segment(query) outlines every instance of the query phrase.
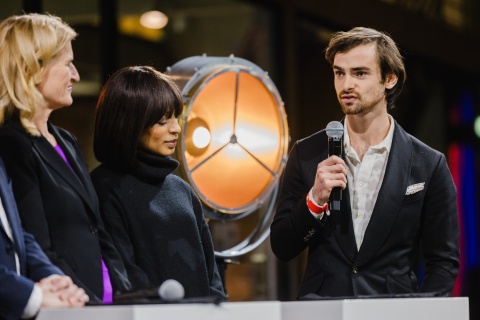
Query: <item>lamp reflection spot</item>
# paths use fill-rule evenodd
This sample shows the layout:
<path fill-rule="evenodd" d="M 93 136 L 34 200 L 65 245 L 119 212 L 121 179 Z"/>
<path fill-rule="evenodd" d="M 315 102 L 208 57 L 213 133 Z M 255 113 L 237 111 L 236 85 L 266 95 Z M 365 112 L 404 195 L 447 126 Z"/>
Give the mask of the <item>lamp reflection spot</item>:
<path fill-rule="evenodd" d="M 204 127 L 200 126 L 194 130 L 192 137 L 193 143 L 196 147 L 201 149 L 206 147 L 210 143 L 211 135 L 208 129 Z"/>
<path fill-rule="evenodd" d="M 190 155 L 194 157 L 198 157 L 202 155 L 208 148 L 211 143 L 211 137 L 212 139 L 211 131 L 207 123 L 201 118 L 194 118 L 187 121 L 186 127 L 184 131 L 185 133 L 185 142 L 186 150 Z"/>

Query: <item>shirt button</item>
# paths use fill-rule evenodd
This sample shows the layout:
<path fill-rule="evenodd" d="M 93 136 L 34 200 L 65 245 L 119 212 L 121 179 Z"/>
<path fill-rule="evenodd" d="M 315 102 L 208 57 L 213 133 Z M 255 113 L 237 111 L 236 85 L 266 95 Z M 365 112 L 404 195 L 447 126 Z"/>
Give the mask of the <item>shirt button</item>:
<path fill-rule="evenodd" d="M 358 268 L 354 267 L 352 270 L 352 274 L 357 274 L 359 272 Z"/>

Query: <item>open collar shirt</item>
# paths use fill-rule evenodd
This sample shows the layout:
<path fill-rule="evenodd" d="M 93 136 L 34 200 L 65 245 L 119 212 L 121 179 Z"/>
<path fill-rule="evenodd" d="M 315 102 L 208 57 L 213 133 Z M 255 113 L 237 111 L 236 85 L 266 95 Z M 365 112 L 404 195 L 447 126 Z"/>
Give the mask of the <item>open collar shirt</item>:
<path fill-rule="evenodd" d="M 383 141 L 376 145 L 372 146 L 370 145 L 361 162 L 357 153 L 350 144 L 350 139 L 348 133 L 348 126 L 347 119 L 345 119 L 344 140 L 345 160 L 347 167 L 347 180 L 351 204 L 352 219 L 357 247 L 359 251 L 377 199 L 378 193 L 381 187 L 392 143 L 395 123 L 392 117 L 388 115 L 390 122 L 390 127 L 387 135 Z"/>

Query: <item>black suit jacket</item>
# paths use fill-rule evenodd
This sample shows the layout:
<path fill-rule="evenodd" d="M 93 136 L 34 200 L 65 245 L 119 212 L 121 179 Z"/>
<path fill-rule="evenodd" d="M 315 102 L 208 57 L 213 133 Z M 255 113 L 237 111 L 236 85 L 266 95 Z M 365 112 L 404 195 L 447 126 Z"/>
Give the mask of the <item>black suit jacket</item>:
<path fill-rule="evenodd" d="M 458 241 L 459 231 L 456 201 L 456 189 L 444 156 L 408 134 L 396 123 L 392 145 L 382 185 L 361 247 L 357 250 L 353 228 L 351 208 L 348 189 L 344 190 L 340 210 L 320 222 L 311 215 L 306 205 L 305 195 L 313 186 L 317 165 L 328 157 L 327 138 L 325 132 L 321 131 L 305 139 L 297 141 L 290 152 L 284 176 L 278 208 L 271 226 L 271 247 L 280 260 L 290 260 L 308 247 L 308 257 L 306 269 L 299 291 L 299 298 L 308 294 L 324 296 L 348 296 L 410 293 L 415 292 L 439 292 L 445 295 L 451 294 L 459 266 L 459 254 Z M 425 262 L 425 276 L 420 289 L 415 271 L 420 248 Z M 418 183 L 425 183 L 424 189 L 406 196 L 407 187 Z"/>
<path fill-rule="evenodd" d="M 29 299 L 33 289 L 34 283 L 53 274 L 63 274 L 60 270 L 51 263 L 35 241 L 33 236 L 23 231 L 11 187 L 11 182 L 6 173 L 2 159 L 0 162 L 0 196 L 5 213 L 12 232 L 12 240 L 8 235 L 0 219 L 0 319 L 19 319 Z M 15 252 L 19 258 L 20 274 L 16 273 Z"/>
<path fill-rule="evenodd" d="M 33 137 L 26 132 L 18 122 L 9 122 L 0 127 L 0 155 L 4 160 L 8 172 L 13 182 L 13 189 L 24 228 L 34 236 L 51 261 L 72 278 L 74 282 L 85 290 L 93 302 L 101 300 L 103 293 L 103 285 L 101 261 L 102 257 L 109 269 L 114 290 L 123 291 L 131 289 L 123 263 L 109 236 L 105 231 L 99 212 L 98 200 L 89 176 L 88 170 L 74 136 L 62 129 L 49 124 L 49 130 L 62 148 L 71 166 L 70 168 L 44 137 Z"/>

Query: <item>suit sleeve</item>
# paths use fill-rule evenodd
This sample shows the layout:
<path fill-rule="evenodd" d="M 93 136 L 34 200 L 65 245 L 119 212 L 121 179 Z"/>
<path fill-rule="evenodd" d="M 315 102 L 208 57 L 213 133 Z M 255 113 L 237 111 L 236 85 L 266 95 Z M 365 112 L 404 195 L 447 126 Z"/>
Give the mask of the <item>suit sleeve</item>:
<path fill-rule="evenodd" d="M 307 208 L 305 197 L 310 188 L 305 180 L 303 172 L 300 167 L 300 163 L 298 154 L 299 150 L 298 143 L 295 143 L 290 152 L 282 181 L 279 202 L 276 213 L 270 228 L 271 233 L 270 238 L 272 250 L 277 257 L 283 261 L 291 260 L 301 253 L 310 243 L 320 235 L 325 228 L 324 224 L 313 217 Z"/>
<path fill-rule="evenodd" d="M 445 295 L 450 295 L 452 291 L 458 273 L 459 265 L 459 248 L 458 244 L 459 232 L 458 216 L 456 200 L 456 189 L 450 172 L 447 165 L 445 157 L 442 155 L 434 172 L 430 186 L 426 195 L 423 214 L 424 218 L 422 233 L 422 240 L 425 263 L 425 276 L 422 288 L 422 292 L 440 292 Z"/>
<path fill-rule="evenodd" d="M 19 318 L 23 312 L 33 290 L 34 283 L 44 278 L 54 274 L 63 274 L 60 270 L 51 263 L 30 234 L 22 231 L 25 245 L 26 255 L 26 262 L 27 276 L 18 275 L 15 270 L 7 268 L 5 264 L 0 264 L 0 317 L 3 315 L 8 318 Z"/>
<path fill-rule="evenodd" d="M 27 303 L 33 289 L 34 281 L 22 276 L 18 275 L 15 270 L 11 270 L 2 264 L 0 266 L 0 318 L 6 317 L 8 316 L 14 318 L 19 319 Z"/>
<path fill-rule="evenodd" d="M 54 274 L 63 275 L 63 272 L 59 268 L 52 264 L 46 255 L 37 243 L 32 235 L 24 231 L 24 238 L 26 251 L 27 273 L 27 277 L 37 282 L 44 278 L 45 278 Z"/>

